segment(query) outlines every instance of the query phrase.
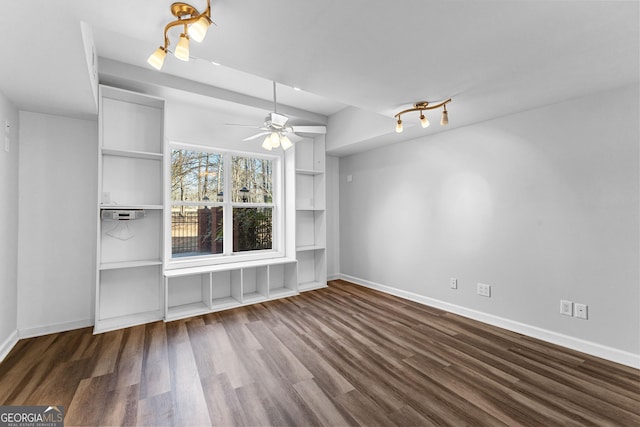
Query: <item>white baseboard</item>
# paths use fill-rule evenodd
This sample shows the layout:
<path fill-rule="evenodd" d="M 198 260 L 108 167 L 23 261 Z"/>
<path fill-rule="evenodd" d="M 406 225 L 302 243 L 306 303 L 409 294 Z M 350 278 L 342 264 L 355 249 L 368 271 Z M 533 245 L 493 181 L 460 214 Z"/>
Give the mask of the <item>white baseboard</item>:
<path fill-rule="evenodd" d="M 14 330 L 0 345 L 0 362 L 2 362 L 9 353 L 18 342 L 19 338 L 18 330 Z"/>
<path fill-rule="evenodd" d="M 333 275 L 329 275 L 327 278 L 328 281 L 335 280 L 337 280 L 341 278 L 342 276 L 339 274 L 335 274 Z"/>
<path fill-rule="evenodd" d="M 640 369 L 640 355 L 632 353 L 551 331 L 471 309 L 410 292 L 340 273 L 340 278 L 358 285 L 373 289 L 436 308 L 508 330 L 581 352 L 628 366 Z"/>
<path fill-rule="evenodd" d="M 19 336 L 21 339 L 35 337 L 49 334 L 62 332 L 93 326 L 93 319 L 85 319 L 81 320 L 61 323 L 50 325 L 35 327 L 23 328 L 19 329 Z"/>

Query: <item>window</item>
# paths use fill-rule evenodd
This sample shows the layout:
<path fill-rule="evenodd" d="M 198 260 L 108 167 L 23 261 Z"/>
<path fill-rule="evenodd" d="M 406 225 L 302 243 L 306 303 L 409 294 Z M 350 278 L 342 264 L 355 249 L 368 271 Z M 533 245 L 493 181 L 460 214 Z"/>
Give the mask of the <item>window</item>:
<path fill-rule="evenodd" d="M 278 246 L 274 226 L 277 222 L 276 189 L 274 185 L 278 174 L 274 174 L 274 168 L 279 166 L 279 158 L 210 150 L 206 148 L 172 144 L 171 155 L 171 257 L 173 261 L 194 260 L 231 255 L 271 255 Z"/>

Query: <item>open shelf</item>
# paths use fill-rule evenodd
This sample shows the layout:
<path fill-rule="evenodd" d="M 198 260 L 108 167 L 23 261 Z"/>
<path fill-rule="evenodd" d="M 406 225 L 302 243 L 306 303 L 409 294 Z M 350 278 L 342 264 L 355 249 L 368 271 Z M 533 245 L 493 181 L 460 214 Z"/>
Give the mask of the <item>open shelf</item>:
<path fill-rule="evenodd" d="M 155 153 L 163 153 L 164 104 L 163 100 L 128 91 L 102 86 L 101 118 L 102 126 L 102 150 L 106 149 Z"/>
<path fill-rule="evenodd" d="M 203 314 L 209 311 L 211 298 L 211 284 L 210 273 L 205 273 L 169 278 L 165 278 L 166 284 L 166 319 L 171 320 Z"/>
<path fill-rule="evenodd" d="M 269 287 L 268 294 L 269 298 L 274 298 L 293 295 L 297 293 L 297 263 L 289 263 L 291 264 L 277 265 L 270 266 L 269 271 Z"/>
<path fill-rule="evenodd" d="M 252 303 L 266 299 L 268 294 L 268 266 L 261 266 L 242 269 L 242 303 Z"/>
<path fill-rule="evenodd" d="M 96 321 L 105 324 L 117 324 L 122 321 L 124 325 L 130 320 L 145 316 L 145 314 L 162 312 L 161 302 L 162 270 L 161 265 L 150 265 L 126 268 L 101 270 L 99 274 L 100 285 L 99 292 L 99 301 Z"/>
<path fill-rule="evenodd" d="M 167 320 L 175 320 L 188 317 L 191 317 L 207 313 L 209 309 L 205 303 L 201 302 L 192 303 L 169 307 L 166 317 Z"/>
<path fill-rule="evenodd" d="M 325 206 L 325 196 L 324 191 L 325 179 L 324 174 L 296 174 L 296 210 L 322 210 Z"/>
<path fill-rule="evenodd" d="M 154 310 L 146 312 L 130 314 L 96 321 L 94 327 L 94 333 L 102 333 L 123 328 L 152 322 L 162 320 L 163 316 L 162 310 Z"/>
<path fill-rule="evenodd" d="M 115 156 L 135 158 L 151 160 L 162 160 L 164 155 L 160 153 L 126 150 L 120 150 L 103 148 L 102 151 L 103 156 L 107 155 L 111 156 Z"/>
<path fill-rule="evenodd" d="M 99 265 L 100 270 L 120 269 L 127 268 L 131 268 L 149 266 L 158 265 L 162 265 L 162 259 L 150 259 L 148 260 L 128 261 L 103 263 Z"/>
<path fill-rule="evenodd" d="M 149 265 L 150 260 L 153 264 L 161 263 L 162 219 L 162 210 L 149 210 L 143 218 L 134 220 L 100 220 L 100 268 L 109 267 L 120 268 L 119 264 L 132 263 L 133 266 L 142 265 Z"/>
<path fill-rule="evenodd" d="M 307 175 L 318 175 L 326 173 L 323 171 L 316 170 L 296 169 L 296 174 Z"/>
<path fill-rule="evenodd" d="M 241 292 L 241 287 L 238 276 L 236 284 L 232 282 L 232 271 L 219 271 L 211 273 L 212 291 L 212 309 L 216 310 L 228 308 L 239 305 L 242 299 Z"/>
<path fill-rule="evenodd" d="M 319 289 L 327 287 L 327 283 L 326 282 L 312 281 L 310 282 L 299 283 L 298 287 L 300 292 L 304 292 L 312 290 Z"/>
<path fill-rule="evenodd" d="M 158 159 L 102 155 L 102 194 L 100 200 L 105 203 L 123 206 L 128 205 L 162 205 L 162 160 Z"/>
<path fill-rule="evenodd" d="M 307 247 L 311 246 L 318 247 L 324 247 L 326 235 L 324 217 L 325 219 L 325 211 L 296 211 L 296 247 Z"/>

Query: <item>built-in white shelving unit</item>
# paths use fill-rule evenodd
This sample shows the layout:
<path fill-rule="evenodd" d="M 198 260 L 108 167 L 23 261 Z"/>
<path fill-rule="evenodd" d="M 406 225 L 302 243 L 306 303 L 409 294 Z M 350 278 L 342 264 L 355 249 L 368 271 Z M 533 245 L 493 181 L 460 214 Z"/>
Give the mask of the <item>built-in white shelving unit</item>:
<path fill-rule="evenodd" d="M 297 294 L 297 260 L 288 258 L 275 258 L 266 260 L 242 262 L 168 270 L 164 271 L 165 289 L 164 319 L 168 321 L 199 315 L 290 296 Z"/>
<path fill-rule="evenodd" d="M 172 268 L 164 263 L 165 249 L 163 240 L 167 218 L 163 170 L 168 163 L 165 157 L 164 124 L 164 100 L 150 96 L 107 86 L 100 86 L 98 177 L 96 297 L 94 334 L 159 320 L 169 321 L 295 295 L 299 292 L 326 286 L 325 149 L 324 134 L 312 139 L 306 138 L 297 143 L 293 152 L 286 153 L 285 172 L 286 185 L 285 190 L 285 233 L 283 257 L 181 268 Z"/>
<path fill-rule="evenodd" d="M 326 287 L 327 283 L 326 266 L 326 214 L 325 210 L 326 198 L 325 151 L 325 135 L 319 135 L 312 139 L 307 138 L 295 144 L 296 183 L 295 189 L 296 225 L 296 258 L 298 262 L 298 290 L 303 291 Z"/>
<path fill-rule="evenodd" d="M 163 193 L 162 189 L 164 149 L 164 100 L 108 86 L 100 86 L 98 182 L 98 195 L 99 205 L 97 211 L 98 228 L 96 297 L 94 333 L 98 333 L 120 328 L 162 319 L 164 294 L 162 286 L 163 260 Z M 145 215 L 138 219 L 125 220 L 103 219 L 101 213 L 106 210 L 143 210 Z"/>

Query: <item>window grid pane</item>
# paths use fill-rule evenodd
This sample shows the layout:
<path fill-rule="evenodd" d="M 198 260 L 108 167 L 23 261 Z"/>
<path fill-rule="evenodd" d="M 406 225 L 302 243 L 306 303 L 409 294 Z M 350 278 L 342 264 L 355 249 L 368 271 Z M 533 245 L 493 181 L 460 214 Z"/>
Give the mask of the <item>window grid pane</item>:
<path fill-rule="evenodd" d="M 232 181 L 231 198 L 233 203 L 273 203 L 272 165 L 272 161 L 267 159 L 232 156 Z"/>
<path fill-rule="evenodd" d="M 272 249 L 273 213 L 272 208 L 233 208 L 233 233 L 234 237 L 233 244 L 233 251 L 238 252 L 258 250 L 267 250 Z"/>
<path fill-rule="evenodd" d="M 177 206 L 173 205 L 171 211 L 171 225 L 172 257 L 186 257 L 219 254 L 223 252 L 223 207 L 193 206 Z"/>
<path fill-rule="evenodd" d="M 182 149 L 173 149 L 171 161 L 171 200 L 176 201 L 220 201 L 223 192 L 224 184 L 224 173 L 223 164 L 224 156 L 220 154 Z"/>

